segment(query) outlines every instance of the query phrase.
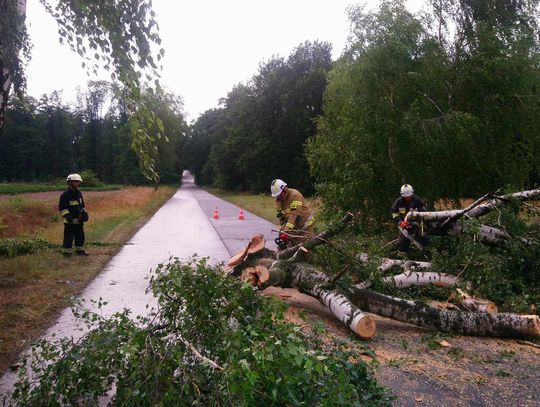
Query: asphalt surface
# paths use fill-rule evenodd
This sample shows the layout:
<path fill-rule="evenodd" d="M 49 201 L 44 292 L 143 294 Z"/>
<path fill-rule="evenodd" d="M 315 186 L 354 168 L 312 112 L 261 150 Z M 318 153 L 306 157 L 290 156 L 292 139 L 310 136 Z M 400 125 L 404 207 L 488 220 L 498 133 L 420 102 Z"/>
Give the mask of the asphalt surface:
<path fill-rule="evenodd" d="M 266 247 L 275 250 L 275 245 L 271 231 L 274 225 L 244 210 L 244 220 L 239 220 L 240 208 L 208 193 L 196 186 L 190 173 L 184 172 L 182 186 L 172 198 L 163 205 L 106 266 L 102 272 L 86 288 L 80 297 L 86 308 L 95 309 L 92 299 L 108 303 L 100 312 L 106 316 L 127 308 L 131 310 L 133 317 L 147 314 L 156 301 L 146 292 L 150 270 L 172 257 L 187 259 L 194 255 L 209 257 L 211 263 L 216 264 L 227 261 L 232 255 L 246 246 L 251 236 L 257 233 L 263 233 L 267 241 Z M 78 339 L 84 334 L 84 326 L 79 325 L 71 310 L 67 308 L 61 314 L 57 321 L 45 334 L 45 338 L 71 337 Z M 9 371 L 0 379 L 0 394 L 7 394 L 12 387 L 15 380 L 15 373 Z M 215 210 L 220 218 L 214 219 Z"/>

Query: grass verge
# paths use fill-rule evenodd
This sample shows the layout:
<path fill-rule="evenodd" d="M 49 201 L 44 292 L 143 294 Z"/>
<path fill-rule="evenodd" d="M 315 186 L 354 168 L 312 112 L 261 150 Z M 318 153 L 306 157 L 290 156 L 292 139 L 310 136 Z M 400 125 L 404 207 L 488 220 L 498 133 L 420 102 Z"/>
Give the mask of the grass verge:
<path fill-rule="evenodd" d="M 41 335 L 62 309 L 70 304 L 72 296 L 76 295 L 97 275 L 116 252 L 159 207 L 174 194 L 177 188 L 163 187 L 155 191 L 152 187 L 129 187 L 121 190 L 102 192 L 82 192 L 91 218 L 85 227 L 86 242 L 99 242 L 88 246 L 89 257 L 62 258 L 58 249 L 43 250 L 38 253 L 10 258 L 0 258 L 0 372 L 6 370 L 14 361 L 18 353 L 32 341 Z M 55 247 L 61 244 L 63 226 L 57 214 L 58 195 L 36 200 L 18 196 L 12 200 L 0 203 L 0 225 L 4 225 L 4 236 L 17 239 L 32 238 L 43 239 Z"/>
<path fill-rule="evenodd" d="M 245 192 L 226 191 L 221 189 L 204 187 L 204 190 L 224 200 L 240 207 L 272 223 L 277 223 L 275 201 L 270 195 L 261 193 L 257 194 Z M 305 198 L 312 210 L 316 212 L 319 205 L 318 198 Z"/>

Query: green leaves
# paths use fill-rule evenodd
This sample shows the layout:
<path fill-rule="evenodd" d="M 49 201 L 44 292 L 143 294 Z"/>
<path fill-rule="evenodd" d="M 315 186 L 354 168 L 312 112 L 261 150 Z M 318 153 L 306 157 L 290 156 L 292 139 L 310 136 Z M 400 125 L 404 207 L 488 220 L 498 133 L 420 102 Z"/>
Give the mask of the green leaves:
<path fill-rule="evenodd" d="M 412 183 L 421 196 L 431 201 L 480 195 L 506 184 L 518 189 L 540 181 L 537 153 L 540 139 L 538 128 L 540 113 L 536 89 L 538 81 L 539 42 L 533 32 L 538 26 L 537 1 L 527 1 L 511 6 L 504 2 L 433 2 L 433 13 L 415 16 L 407 11 L 402 2 L 383 1 L 377 11 L 367 13 L 360 7 L 350 9 L 351 39 L 343 56 L 329 73 L 323 115 L 317 121 L 317 135 L 307 143 L 307 158 L 327 212 L 334 213 L 352 209 L 363 210 L 363 220 L 388 218 L 388 210 L 402 183 Z M 444 29 L 451 20 L 456 27 L 454 37 Z"/>
<path fill-rule="evenodd" d="M 221 270 L 210 266 L 205 259 L 192 259 L 184 263 L 175 258 L 157 267 L 149 285 L 159 303 L 159 310 L 155 316 L 132 321 L 126 311 L 107 319 L 88 313 L 81 315 L 94 328 L 80 341 L 75 343 L 65 340 L 52 344 L 44 343 L 29 367 L 36 372 L 40 385 L 32 387 L 28 378 L 23 378 L 17 385 L 15 394 L 18 405 L 30 405 L 38 400 L 48 399 L 52 405 L 58 400 L 66 404 L 93 403 L 115 383 L 116 394 L 111 403 L 126 405 L 232 405 L 239 406 L 262 405 L 329 406 L 342 405 L 375 406 L 390 405 L 389 396 L 373 379 L 362 362 L 355 364 L 348 362 L 350 354 L 334 347 L 320 343 L 316 338 L 302 334 L 299 328 L 283 321 L 284 306 L 276 300 L 260 296 L 249 286 L 237 280 L 223 276 Z M 218 364 L 223 370 L 214 368 L 203 360 L 200 355 Z"/>
<path fill-rule="evenodd" d="M 190 166 L 198 182 L 216 185 L 223 188 L 248 190 L 260 192 L 267 190 L 271 180 L 280 177 L 305 193 L 312 192 L 312 184 L 304 157 L 304 142 L 315 133 L 314 119 L 321 112 L 322 96 L 326 83 L 326 73 L 331 67 L 331 45 L 323 42 L 305 42 L 294 49 L 288 58 L 274 57 L 260 65 L 259 71 L 248 83 L 235 86 L 222 101 L 222 108 L 207 112 L 192 126 L 191 139 L 187 147 L 202 154 L 191 154 Z"/>

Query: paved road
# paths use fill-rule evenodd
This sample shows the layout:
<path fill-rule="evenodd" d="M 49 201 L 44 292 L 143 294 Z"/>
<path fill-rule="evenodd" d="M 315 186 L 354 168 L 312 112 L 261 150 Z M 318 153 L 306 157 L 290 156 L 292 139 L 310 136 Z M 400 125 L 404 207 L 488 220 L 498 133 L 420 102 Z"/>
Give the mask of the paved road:
<path fill-rule="evenodd" d="M 162 207 L 153 216 L 119 252 L 107 265 L 97 278 L 80 295 L 87 307 L 91 306 L 90 300 L 101 298 L 109 303 L 104 309 L 104 315 L 110 315 L 125 308 L 131 309 L 134 316 L 147 313 L 147 304 L 154 305 L 153 298 L 145 293 L 149 271 L 172 256 L 185 260 L 194 254 L 210 257 L 211 262 L 215 264 L 226 261 L 236 252 L 245 246 L 254 233 L 263 233 L 267 240 L 267 248 L 276 249 L 271 232 L 274 225 L 244 210 L 245 220 L 238 220 L 239 208 L 208 193 L 194 185 L 192 175 L 185 171 L 182 186 L 174 196 Z M 46 337 L 57 337 L 72 336 L 76 338 L 82 335 L 70 309 L 65 309 L 56 322 L 46 333 Z M 0 394 L 4 394 L 12 387 L 15 377 L 12 372 L 7 372 L 0 381 Z M 220 219 L 213 219 L 214 211 L 217 207 Z"/>

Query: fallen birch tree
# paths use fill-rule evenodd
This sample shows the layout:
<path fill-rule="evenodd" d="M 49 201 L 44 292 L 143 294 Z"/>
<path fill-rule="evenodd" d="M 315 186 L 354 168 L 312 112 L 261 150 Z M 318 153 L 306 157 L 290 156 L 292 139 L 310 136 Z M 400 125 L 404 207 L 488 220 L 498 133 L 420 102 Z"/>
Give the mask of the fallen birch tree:
<path fill-rule="evenodd" d="M 513 202 L 523 202 L 529 200 L 536 200 L 540 199 L 540 189 L 533 189 L 535 190 L 522 191 L 501 196 L 497 196 L 492 194 L 487 194 L 480 198 L 464 209 L 433 211 L 411 211 L 406 215 L 405 220 L 420 223 L 422 227 L 427 229 L 428 234 L 444 234 L 459 235 L 463 233 L 468 219 L 477 219 L 490 213 L 506 204 Z M 496 227 L 487 225 L 480 223 L 476 228 L 476 236 L 481 242 L 492 245 L 498 245 L 503 244 L 511 237 L 507 232 Z M 530 244 L 534 243 L 530 239 L 520 238 L 520 241 L 525 244 Z M 465 217 L 465 222 L 460 221 Z"/>
<path fill-rule="evenodd" d="M 523 315 L 511 313 L 497 313 L 497 306 L 489 300 L 475 298 L 461 290 L 456 298 L 458 303 L 450 309 L 430 305 L 422 302 L 403 299 L 385 295 L 369 289 L 371 282 L 365 281 L 358 284 L 351 284 L 339 279 L 346 269 L 334 276 L 306 261 L 307 254 L 323 244 L 331 242 L 331 238 L 342 230 L 353 218 L 353 214 L 347 214 L 340 223 L 330 226 L 328 230 L 307 240 L 302 244 L 276 253 L 264 248 L 264 240 L 261 234 L 257 239 L 258 247 L 250 243 L 251 248 L 232 258 L 229 264 L 231 275 L 241 278 L 249 284 L 262 290 L 271 286 L 294 288 L 317 299 L 324 305 L 340 320 L 361 337 L 368 338 L 375 334 L 375 320 L 365 312 L 371 313 L 423 327 L 449 332 L 479 336 L 514 337 L 540 336 L 540 318 L 536 315 Z M 403 270 L 400 274 L 381 277 L 380 282 L 399 288 L 404 288 L 415 285 L 459 286 L 462 281 L 458 276 L 448 273 L 428 271 L 432 265 L 428 262 L 418 262 L 384 258 L 379 268 L 379 272 L 387 272 L 395 266 Z M 504 199 L 495 199 L 483 205 L 482 214 L 499 203 L 504 203 Z M 364 253 L 355 257 L 358 263 L 366 263 L 369 256 Z M 444 222 L 444 218 L 437 217 L 437 222 Z M 453 212 L 448 216 L 454 216 L 458 212 Z M 538 196 L 531 193 L 525 196 Z"/>

